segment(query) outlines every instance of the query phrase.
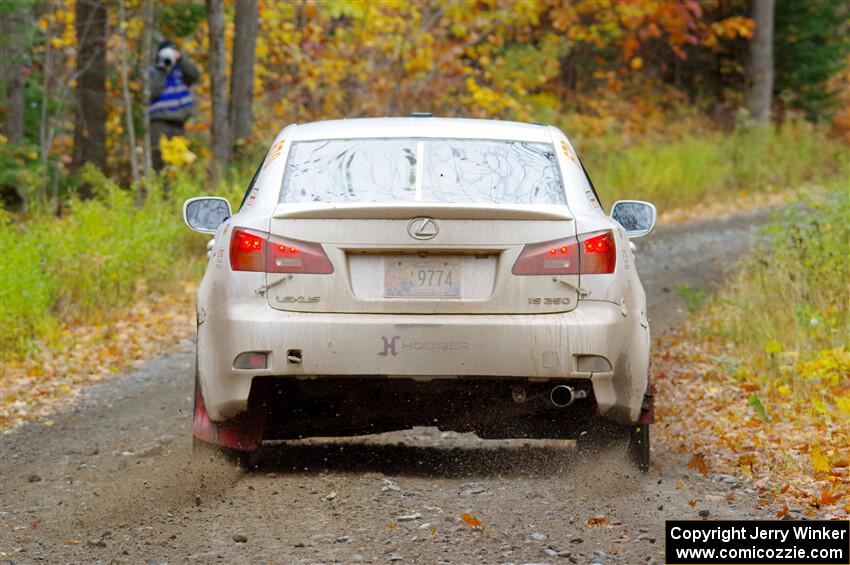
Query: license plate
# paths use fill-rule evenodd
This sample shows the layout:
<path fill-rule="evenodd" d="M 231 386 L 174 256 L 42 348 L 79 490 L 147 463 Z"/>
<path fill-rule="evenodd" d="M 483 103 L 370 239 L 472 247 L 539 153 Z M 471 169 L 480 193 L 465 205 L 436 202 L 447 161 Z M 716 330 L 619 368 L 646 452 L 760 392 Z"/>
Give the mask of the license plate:
<path fill-rule="evenodd" d="M 426 259 L 389 259 L 385 261 L 384 278 L 384 297 L 426 298 L 433 297 L 440 298 L 461 298 L 462 268 L 461 262 Z"/>

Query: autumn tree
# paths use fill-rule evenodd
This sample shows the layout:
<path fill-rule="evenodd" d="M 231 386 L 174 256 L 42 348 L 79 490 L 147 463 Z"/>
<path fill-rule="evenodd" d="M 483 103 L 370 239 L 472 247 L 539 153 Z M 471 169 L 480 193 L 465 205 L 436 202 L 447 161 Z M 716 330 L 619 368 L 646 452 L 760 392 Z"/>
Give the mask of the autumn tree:
<path fill-rule="evenodd" d="M 752 17 L 755 24 L 755 29 L 750 48 L 750 59 L 749 68 L 752 82 L 748 95 L 748 107 L 751 115 L 756 122 L 769 123 L 771 111 L 774 75 L 773 48 L 773 36 L 775 0 L 753 0 Z"/>
<path fill-rule="evenodd" d="M 249 136 L 251 132 L 255 54 L 257 35 L 259 25 L 258 16 L 257 0 L 241 0 L 236 2 L 235 17 L 235 29 L 231 69 L 230 102 L 229 121 L 234 143 Z"/>
<path fill-rule="evenodd" d="M 106 4 L 102 0 L 75 0 L 75 26 L 77 39 L 76 76 L 76 115 L 74 133 L 74 156 L 72 169 L 78 169 L 87 163 L 92 163 L 102 169 L 106 169 L 106 52 L 107 18 Z"/>

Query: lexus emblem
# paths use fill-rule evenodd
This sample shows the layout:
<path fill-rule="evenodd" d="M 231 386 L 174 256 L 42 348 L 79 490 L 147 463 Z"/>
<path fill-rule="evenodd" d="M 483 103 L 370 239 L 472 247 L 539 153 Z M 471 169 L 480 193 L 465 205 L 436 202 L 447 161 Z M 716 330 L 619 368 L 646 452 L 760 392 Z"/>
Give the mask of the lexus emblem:
<path fill-rule="evenodd" d="M 421 217 L 419 218 L 415 218 L 409 221 L 407 229 L 410 236 L 416 239 L 423 240 L 428 240 L 433 238 L 438 234 L 439 230 L 437 223 L 433 218 Z"/>

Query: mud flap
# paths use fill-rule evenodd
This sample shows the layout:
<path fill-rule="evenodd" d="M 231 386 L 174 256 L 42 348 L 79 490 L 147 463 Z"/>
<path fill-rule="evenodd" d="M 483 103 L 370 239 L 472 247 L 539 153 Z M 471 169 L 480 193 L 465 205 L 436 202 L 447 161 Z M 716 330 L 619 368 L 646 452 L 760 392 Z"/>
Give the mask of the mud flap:
<path fill-rule="evenodd" d="M 651 381 L 648 385 L 642 401 L 641 410 L 638 422 L 644 424 L 648 424 L 655 423 L 654 412 L 654 398 L 655 388 Z"/>
<path fill-rule="evenodd" d="M 224 422 L 218 423 L 211 421 L 205 408 L 203 396 L 196 381 L 195 392 L 195 401 L 192 431 L 194 437 L 204 442 L 222 447 L 250 453 L 256 452 L 262 443 L 263 425 L 262 411 L 253 408 L 249 400 L 249 408 L 246 412 Z"/>

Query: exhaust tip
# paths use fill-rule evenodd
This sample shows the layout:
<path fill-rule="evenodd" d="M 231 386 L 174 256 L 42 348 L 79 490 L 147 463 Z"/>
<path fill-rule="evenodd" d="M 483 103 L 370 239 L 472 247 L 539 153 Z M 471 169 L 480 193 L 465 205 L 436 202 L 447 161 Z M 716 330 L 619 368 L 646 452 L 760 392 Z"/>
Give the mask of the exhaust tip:
<path fill-rule="evenodd" d="M 572 387 L 564 385 L 560 385 L 553 388 L 550 393 L 550 400 L 553 405 L 560 408 L 566 407 L 572 404 L 575 398 L 574 391 Z"/>
<path fill-rule="evenodd" d="M 514 403 L 519 404 L 524 403 L 527 399 L 527 395 L 524 387 L 517 386 L 512 389 L 512 399 Z"/>

